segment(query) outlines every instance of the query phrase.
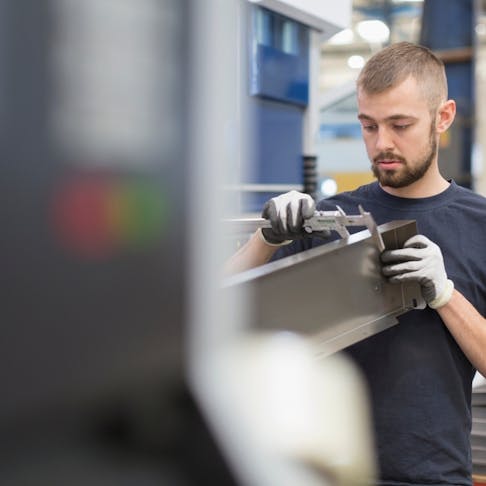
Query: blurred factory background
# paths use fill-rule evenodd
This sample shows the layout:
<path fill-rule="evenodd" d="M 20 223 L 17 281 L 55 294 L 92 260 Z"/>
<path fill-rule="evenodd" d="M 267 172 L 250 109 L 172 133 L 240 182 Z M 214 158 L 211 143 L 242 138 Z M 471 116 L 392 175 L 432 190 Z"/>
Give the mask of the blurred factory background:
<path fill-rule="evenodd" d="M 31 2 L 0 1 L 0 109 L 2 232 L 1 244 L 2 336 L 0 342 L 2 398 L 0 402 L 0 483 L 7 485 L 264 485 L 364 484 L 373 472 L 372 441 L 366 420 L 366 397 L 353 370 L 337 358 L 318 372 L 329 390 L 336 378 L 348 384 L 331 398 L 319 393 L 312 398 L 327 405 L 328 415 L 317 417 L 316 430 L 328 431 L 321 454 L 314 455 L 315 442 L 291 443 L 294 432 L 310 425 L 291 422 L 307 402 L 292 402 L 271 425 L 272 403 L 257 400 L 265 390 L 271 399 L 292 397 L 303 391 L 297 375 L 282 389 L 271 386 L 289 368 L 272 366 L 288 361 L 289 354 L 301 370 L 309 371 L 306 351 L 298 339 L 267 343 L 274 359 L 270 367 L 264 341 L 255 344 L 245 333 L 246 295 L 232 302 L 218 300 L 222 259 L 232 250 L 219 222 L 227 216 L 255 214 L 269 197 L 296 187 L 318 197 L 356 186 L 370 178 L 355 112 L 354 79 L 367 58 L 387 43 L 402 40 L 419 42 L 440 53 L 447 66 L 451 97 L 458 101 L 459 117 L 441 143 L 440 161 L 449 177 L 486 195 L 485 151 L 486 123 L 480 102 L 486 92 L 486 0 L 439 1 L 371 0 L 204 0 L 42 0 Z M 331 426 L 342 422 L 356 425 L 353 430 Z M 261 383 L 256 378 L 263 369 L 269 382 Z M 275 453 L 276 440 L 285 450 Z"/>

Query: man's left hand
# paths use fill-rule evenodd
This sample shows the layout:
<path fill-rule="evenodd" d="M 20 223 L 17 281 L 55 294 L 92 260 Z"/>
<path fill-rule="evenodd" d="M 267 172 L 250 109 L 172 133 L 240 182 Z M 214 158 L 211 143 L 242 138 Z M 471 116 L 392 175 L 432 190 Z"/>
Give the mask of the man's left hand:
<path fill-rule="evenodd" d="M 383 273 L 391 283 L 401 283 L 417 281 L 420 285 L 423 297 L 430 307 L 435 308 L 443 306 L 450 300 L 454 286 L 451 280 L 447 279 L 442 253 L 438 245 L 422 235 L 415 235 L 406 241 L 402 249 L 384 251 L 380 257 L 384 265 L 382 269 Z"/>

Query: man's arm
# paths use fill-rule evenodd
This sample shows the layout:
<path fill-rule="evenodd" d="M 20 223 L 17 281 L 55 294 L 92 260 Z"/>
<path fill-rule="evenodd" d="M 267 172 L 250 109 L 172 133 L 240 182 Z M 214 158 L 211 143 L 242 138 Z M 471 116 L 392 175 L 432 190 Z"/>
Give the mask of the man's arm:
<path fill-rule="evenodd" d="M 309 195 L 295 191 L 291 191 L 273 198 L 266 202 L 263 208 L 262 217 L 270 220 L 271 228 L 258 229 L 246 244 L 237 251 L 226 263 L 223 270 L 225 275 L 231 275 L 267 263 L 278 248 L 306 235 L 302 228 L 304 220 L 313 216 L 315 209 L 315 202 Z"/>
<path fill-rule="evenodd" d="M 486 320 L 462 294 L 455 289 L 448 303 L 437 309 L 437 311 L 446 326 L 464 353 L 476 369 L 484 376 L 486 373 Z"/>
<path fill-rule="evenodd" d="M 251 237 L 250 240 L 228 259 L 224 266 L 224 275 L 230 275 L 244 271 L 266 263 L 269 261 L 278 248 L 277 246 L 271 246 L 264 241 L 258 229 Z"/>

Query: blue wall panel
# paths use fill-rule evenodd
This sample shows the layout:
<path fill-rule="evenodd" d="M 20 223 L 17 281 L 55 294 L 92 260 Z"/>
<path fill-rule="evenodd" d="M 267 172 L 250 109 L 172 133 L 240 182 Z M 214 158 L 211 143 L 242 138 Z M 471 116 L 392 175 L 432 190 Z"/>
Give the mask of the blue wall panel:
<path fill-rule="evenodd" d="M 256 48 L 256 54 L 254 58 L 251 82 L 251 94 L 300 105 L 306 105 L 308 102 L 308 90 L 309 86 L 308 71 L 308 61 L 306 56 L 305 60 L 298 56 L 288 54 L 269 46 L 258 45 Z"/>
<path fill-rule="evenodd" d="M 258 7 L 253 13 L 253 28 L 251 36 L 250 94 L 305 106 L 308 102 L 309 72 L 309 29 L 301 24 L 276 13 Z"/>
<path fill-rule="evenodd" d="M 308 102 L 309 82 L 309 28 L 293 20 L 259 7 L 253 9 L 249 43 L 249 99 L 254 115 L 253 131 L 254 151 L 249 158 L 250 164 L 244 182 L 254 184 L 280 184 L 303 185 L 302 139 L 304 111 Z M 242 207 L 245 212 L 259 212 L 266 200 L 278 193 L 256 191 L 244 194 Z"/>
<path fill-rule="evenodd" d="M 253 156 L 249 158 L 255 162 L 247 176 L 247 182 L 265 184 L 302 184 L 302 132 L 303 110 L 297 106 L 268 100 L 256 99 L 255 104 L 255 123 L 253 129 L 253 136 L 255 141 Z M 255 193 L 247 198 L 247 211 L 259 211 L 266 200 L 276 194 Z"/>
<path fill-rule="evenodd" d="M 423 7 L 421 34 L 421 43 L 433 50 L 438 50 L 470 46 L 472 45 L 473 33 L 472 27 L 473 23 L 473 13 L 474 11 L 473 0 L 446 0 L 425 0 Z"/>
<path fill-rule="evenodd" d="M 457 167 L 454 171 L 456 181 L 467 187 L 472 187 L 471 166 L 473 135 L 472 126 L 474 118 L 475 105 L 474 92 L 474 58 L 459 61 L 453 60 L 445 63 L 449 90 L 449 98 L 454 99 L 457 105 L 457 117 L 450 130 L 453 137 L 460 141 L 459 151 L 445 148 L 441 149 L 439 160 L 441 165 Z M 423 10 L 420 43 L 436 51 L 445 51 L 473 47 L 474 5 L 473 0 L 425 0 Z M 459 160 L 449 160 L 453 157 Z"/>

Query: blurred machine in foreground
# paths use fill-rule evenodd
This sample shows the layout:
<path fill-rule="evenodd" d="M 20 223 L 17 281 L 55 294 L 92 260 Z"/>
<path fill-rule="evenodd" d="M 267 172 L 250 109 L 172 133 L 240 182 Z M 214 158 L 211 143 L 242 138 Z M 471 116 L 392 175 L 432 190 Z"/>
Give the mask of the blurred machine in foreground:
<path fill-rule="evenodd" d="M 2 438 L 0 461 L 0 483 L 12 486 L 39 485 L 143 485 L 232 484 L 232 479 L 185 385 L 183 340 L 187 309 L 188 262 L 185 257 L 188 160 L 187 137 L 191 120 L 187 106 L 190 48 L 186 30 L 192 16 L 190 0 L 85 0 L 42 0 L 31 3 L 12 1 L 0 2 L 0 111 L 2 227 L 1 252 L 2 338 L 0 342 L 0 434 Z"/>

